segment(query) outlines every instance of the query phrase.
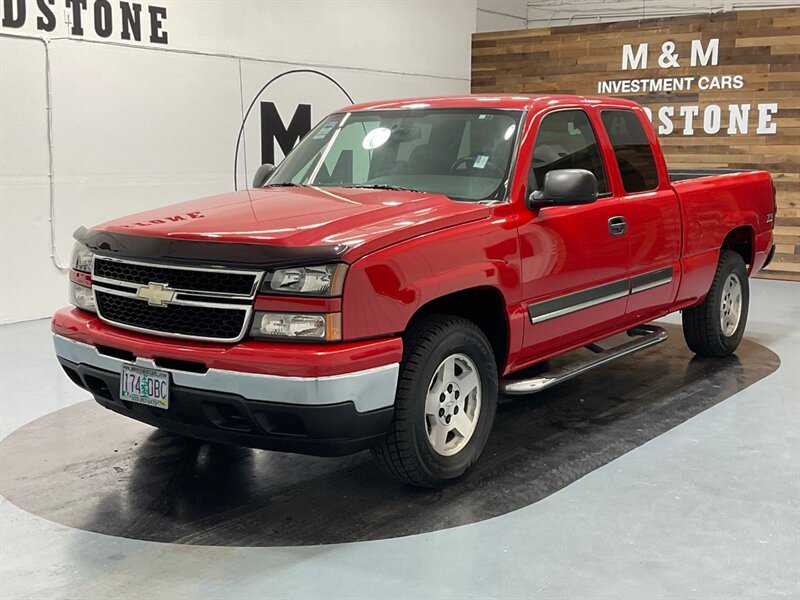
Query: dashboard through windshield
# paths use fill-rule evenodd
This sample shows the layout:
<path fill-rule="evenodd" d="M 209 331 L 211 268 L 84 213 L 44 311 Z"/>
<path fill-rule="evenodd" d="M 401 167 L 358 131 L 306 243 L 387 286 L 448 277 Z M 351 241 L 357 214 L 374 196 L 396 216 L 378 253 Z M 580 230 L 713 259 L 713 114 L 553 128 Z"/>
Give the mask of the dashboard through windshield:
<path fill-rule="evenodd" d="M 275 170 L 266 185 L 296 185 L 410 190 L 445 195 L 453 199 L 470 201 L 499 200 L 504 197 L 511 167 L 513 150 L 521 123 L 522 111 L 470 109 L 403 109 L 399 110 L 372 110 L 333 114 L 326 118 L 309 133 Z"/>

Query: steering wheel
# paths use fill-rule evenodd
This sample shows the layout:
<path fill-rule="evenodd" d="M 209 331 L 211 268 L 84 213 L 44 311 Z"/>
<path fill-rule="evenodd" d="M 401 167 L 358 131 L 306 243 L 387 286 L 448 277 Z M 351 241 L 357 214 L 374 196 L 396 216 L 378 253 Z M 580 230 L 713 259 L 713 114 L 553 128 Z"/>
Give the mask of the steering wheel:
<path fill-rule="evenodd" d="M 469 155 L 457 158 L 450 168 L 450 172 L 454 173 L 463 165 L 472 170 L 479 170 L 491 176 L 501 177 L 505 171 L 495 164 L 488 160 L 484 164 L 482 168 L 474 166 L 475 160 L 479 156 L 486 156 L 484 155 Z"/>

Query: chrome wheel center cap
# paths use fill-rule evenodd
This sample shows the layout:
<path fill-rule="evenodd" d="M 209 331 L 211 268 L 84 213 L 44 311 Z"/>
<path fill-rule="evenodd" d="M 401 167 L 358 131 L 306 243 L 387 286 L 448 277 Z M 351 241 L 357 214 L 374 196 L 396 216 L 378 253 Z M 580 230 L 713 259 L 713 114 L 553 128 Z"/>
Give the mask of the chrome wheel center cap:
<path fill-rule="evenodd" d="M 453 382 L 447 382 L 443 387 L 439 397 L 440 403 L 440 408 L 437 415 L 439 422 L 443 425 L 449 425 L 455 416 L 461 411 L 463 411 L 463 396 L 457 383 Z"/>

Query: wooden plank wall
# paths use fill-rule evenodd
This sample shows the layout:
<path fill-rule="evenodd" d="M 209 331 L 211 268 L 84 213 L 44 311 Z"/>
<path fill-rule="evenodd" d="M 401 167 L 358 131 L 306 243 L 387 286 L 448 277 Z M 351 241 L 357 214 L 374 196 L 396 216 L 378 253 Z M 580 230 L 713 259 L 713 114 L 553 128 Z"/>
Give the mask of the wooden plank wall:
<path fill-rule="evenodd" d="M 598 82 L 612 80 L 695 76 L 695 83 L 689 91 L 604 94 L 633 99 L 654 111 L 654 126 L 659 126 L 658 111 L 663 106 L 675 106 L 674 132 L 659 134 L 670 168 L 697 168 L 722 167 L 771 170 L 778 193 L 778 211 L 775 230 L 777 256 L 765 276 L 800 280 L 800 37 L 800 8 L 785 9 L 735 12 L 563 27 L 473 34 L 472 46 L 472 92 L 477 93 L 556 93 L 598 95 Z M 691 40 L 702 40 L 704 49 L 711 38 L 719 38 L 719 60 L 717 66 L 689 66 Z M 728 135 L 729 104 L 751 104 L 747 134 Z M 648 69 L 622 70 L 622 45 L 631 44 L 635 53 L 641 43 L 648 43 Z M 696 78 L 740 74 L 744 83 L 740 89 L 698 89 Z M 777 131 L 773 134 L 757 135 L 759 103 L 778 103 L 778 112 L 771 117 Z M 718 133 L 706 133 L 703 127 L 704 109 L 710 105 L 720 106 L 722 126 Z M 678 114 L 682 105 L 699 105 L 700 116 L 694 119 L 694 135 L 683 135 L 684 121 Z M 665 68 L 658 65 L 663 42 L 674 41 L 680 67 Z"/>

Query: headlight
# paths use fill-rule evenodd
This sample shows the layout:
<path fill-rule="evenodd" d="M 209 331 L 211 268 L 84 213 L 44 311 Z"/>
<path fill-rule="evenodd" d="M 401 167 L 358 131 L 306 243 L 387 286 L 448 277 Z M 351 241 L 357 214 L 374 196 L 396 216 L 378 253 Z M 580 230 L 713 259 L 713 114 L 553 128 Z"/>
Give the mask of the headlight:
<path fill-rule="evenodd" d="M 94 255 L 88 248 L 79 242 L 77 242 L 73 248 L 70 265 L 75 270 L 91 274 Z"/>
<path fill-rule="evenodd" d="M 97 312 L 95 297 L 92 288 L 83 286 L 73 281 L 69 281 L 69 300 L 71 304 L 81 309 L 92 312 Z"/>
<path fill-rule="evenodd" d="M 267 271 L 261 291 L 267 294 L 289 294 L 323 296 L 341 296 L 347 265 L 343 264 L 330 264 L 319 266 L 284 268 Z"/>
<path fill-rule="evenodd" d="M 91 275 L 94 255 L 86 246 L 78 242 L 74 245 L 70 261 L 69 299 L 70 303 L 81 309 L 93 312 L 97 312 L 95 297 L 91 285 Z"/>
<path fill-rule="evenodd" d="M 336 341 L 341 340 L 341 313 L 312 313 L 308 314 L 288 313 L 257 312 L 250 333 L 252 337 L 267 338 L 301 339 L 328 341 Z"/>

